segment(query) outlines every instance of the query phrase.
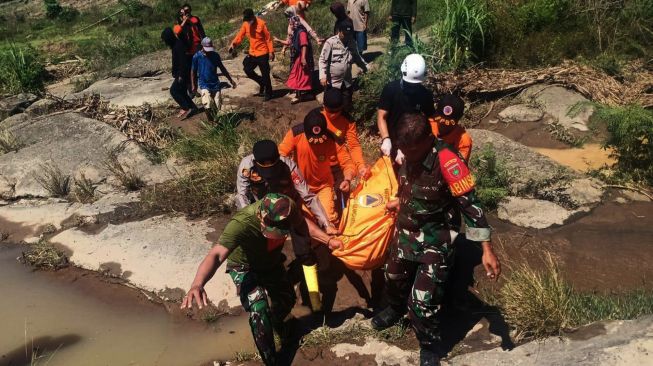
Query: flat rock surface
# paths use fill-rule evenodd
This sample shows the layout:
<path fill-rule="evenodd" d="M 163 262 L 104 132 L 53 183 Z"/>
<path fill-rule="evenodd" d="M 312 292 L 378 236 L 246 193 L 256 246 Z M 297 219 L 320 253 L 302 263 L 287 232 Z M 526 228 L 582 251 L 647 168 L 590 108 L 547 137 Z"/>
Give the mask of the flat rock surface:
<path fill-rule="evenodd" d="M 587 334 L 576 337 L 571 336 L 563 338 L 552 337 L 540 342 L 530 342 L 520 346 L 508 352 L 498 349 L 460 355 L 450 360 L 445 364 L 452 365 L 485 365 L 508 366 L 524 365 L 541 366 L 558 366 L 569 365 L 592 366 L 598 365 L 613 366 L 651 365 L 653 350 L 653 317 L 649 316 L 630 321 L 616 321 L 596 324 L 592 327 L 598 329 L 592 334 Z"/>
<path fill-rule="evenodd" d="M 498 217 L 503 220 L 506 220 L 518 226 L 540 229 L 546 228 L 555 225 L 561 225 L 575 212 L 566 209 L 553 202 L 543 200 L 526 198 L 512 197 L 507 197 L 499 203 L 498 212 Z"/>
<path fill-rule="evenodd" d="M 164 73 L 168 73 L 171 69 L 171 51 L 168 49 L 163 50 L 144 55 L 139 56 L 131 60 L 125 64 L 114 69 L 110 72 L 110 76 L 126 78 L 139 78 L 159 75 Z"/>
<path fill-rule="evenodd" d="M 577 105 L 588 104 L 589 100 L 577 93 L 561 86 L 553 85 L 536 85 L 526 89 L 521 93 L 520 98 L 527 103 L 533 103 L 539 106 L 544 112 L 552 117 L 561 125 L 566 128 L 574 128 L 581 131 L 588 131 L 588 126 L 589 119 L 594 111 L 594 107 L 587 105 L 583 106 L 577 111 L 573 111 Z"/>
<path fill-rule="evenodd" d="M 538 108 L 534 107 L 524 104 L 519 104 L 517 105 L 513 105 L 508 107 L 499 113 L 501 120 L 505 122 L 532 122 L 539 121 L 545 114 Z"/>
<path fill-rule="evenodd" d="M 152 164 L 138 145 L 133 142 L 126 142 L 126 137 L 114 128 L 102 122 L 84 117 L 76 113 L 69 112 L 34 118 L 26 118 L 2 124 L 24 145 L 18 151 L 0 155 L 0 192 L 5 198 L 34 197 L 48 197 L 49 193 L 35 179 L 42 174 L 44 165 L 56 167 L 65 175 L 77 178 L 82 171 L 87 177 L 95 182 L 107 181 L 116 182 L 103 165 L 110 150 L 122 145 L 122 150 L 118 156 L 124 167 L 128 166 L 148 182 L 161 182 L 171 178 L 165 166 Z"/>
<path fill-rule="evenodd" d="M 172 100 L 169 92 L 169 88 L 173 80 L 172 76 L 166 74 L 154 77 L 132 78 L 128 78 L 110 77 L 96 82 L 86 89 L 78 93 L 71 94 L 66 97 L 67 100 L 77 99 L 85 95 L 98 94 L 105 100 L 116 106 L 140 106 L 145 103 L 152 105 L 156 105 L 166 103 Z"/>
<path fill-rule="evenodd" d="M 190 221 L 182 217 L 171 217 L 157 216 L 141 221 L 128 222 L 118 225 L 110 224 L 98 233 L 88 233 L 78 229 L 70 229 L 62 232 L 52 238 L 51 242 L 62 245 L 69 250 L 70 259 L 75 265 L 91 270 L 107 271 L 112 275 L 125 279 L 135 286 L 154 292 L 165 298 L 179 300 L 187 290 L 194 277 L 198 265 L 212 246 L 206 235 L 214 231 L 206 221 Z M 235 292 L 235 287 L 223 268 L 219 270 L 210 282 L 205 287 L 210 300 L 216 305 L 224 309 L 239 306 L 240 302 Z"/>

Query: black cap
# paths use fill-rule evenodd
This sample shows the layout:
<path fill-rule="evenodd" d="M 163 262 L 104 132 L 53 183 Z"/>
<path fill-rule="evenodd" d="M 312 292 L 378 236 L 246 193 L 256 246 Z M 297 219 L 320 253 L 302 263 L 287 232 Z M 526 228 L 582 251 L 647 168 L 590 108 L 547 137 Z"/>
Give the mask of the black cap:
<path fill-rule="evenodd" d="M 326 119 L 319 108 L 317 108 L 312 110 L 305 116 L 303 124 L 304 128 L 304 132 L 310 144 L 311 143 L 322 143 L 326 141 L 328 136 L 327 133 L 327 123 Z"/>
<path fill-rule="evenodd" d="M 436 115 L 451 120 L 459 121 L 462 117 L 464 113 L 464 103 L 463 99 L 456 95 L 452 94 L 446 94 L 440 98 L 437 103 Z"/>
<path fill-rule="evenodd" d="M 254 19 L 255 18 L 254 11 L 250 8 L 248 8 L 244 10 L 243 15 L 243 21 L 250 21 Z"/>
<path fill-rule="evenodd" d="M 331 109 L 337 109 L 342 107 L 344 102 L 342 93 L 340 89 L 334 88 L 329 88 L 324 92 L 323 99 L 323 103 L 326 108 Z"/>
<path fill-rule="evenodd" d="M 277 145 L 274 141 L 268 140 L 260 140 L 254 144 L 253 149 L 255 168 L 260 176 L 267 181 L 271 179 L 278 178 L 281 176 L 283 169 Z"/>

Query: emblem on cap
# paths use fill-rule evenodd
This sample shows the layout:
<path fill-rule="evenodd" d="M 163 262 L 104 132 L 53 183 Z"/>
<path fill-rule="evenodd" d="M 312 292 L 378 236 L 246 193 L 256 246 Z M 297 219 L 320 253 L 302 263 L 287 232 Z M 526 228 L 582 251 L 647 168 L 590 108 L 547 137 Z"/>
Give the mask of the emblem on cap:
<path fill-rule="evenodd" d="M 315 135 L 319 135 L 321 132 L 321 127 L 319 126 L 313 126 L 312 129 L 313 134 Z"/>
<path fill-rule="evenodd" d="M 443 110 L 444 115 L 449 116 L 452 114 L 453 114 L 453 108 L 450 106 L 448 105 L 444 107 Z"/>

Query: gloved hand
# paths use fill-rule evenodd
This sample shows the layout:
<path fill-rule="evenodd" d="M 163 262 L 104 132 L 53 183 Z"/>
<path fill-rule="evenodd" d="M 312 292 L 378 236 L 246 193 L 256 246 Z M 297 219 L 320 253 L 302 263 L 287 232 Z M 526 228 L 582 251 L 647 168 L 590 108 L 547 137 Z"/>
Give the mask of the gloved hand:
<path fill-rule="evenodd" d="M 381 145 L 381 149 L 382 153 L 386 156 L 390 156 L 392 148 L 392 144 L 390 138 L 384 138 Z"/>
<path fill-rule="evenodd" d="M 396 163 L 400 165 L 402 165 L 405 160 L 405 157 L 401 150 L 397 150 L 397 154 L 395 160 Z"/>

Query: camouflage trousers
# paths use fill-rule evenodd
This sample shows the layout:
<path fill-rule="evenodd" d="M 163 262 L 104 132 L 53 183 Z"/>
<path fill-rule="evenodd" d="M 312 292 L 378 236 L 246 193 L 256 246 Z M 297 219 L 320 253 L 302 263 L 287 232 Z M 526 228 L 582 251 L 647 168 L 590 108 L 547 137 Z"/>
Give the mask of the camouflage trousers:
<path fill-rule="evenodd" d="M 243 307 L 249 314 L 249 323 L 256 346 L 265 365 L 277 365 L 277 357 L 274 338 L 275 329 L 279 335 L 283 335 L 283 322 L 292 309 L 296 301 L 295 292 L 287 276 L 286 269 L 282 266 L 266 271 L 253 271 L 241 266 L 228 266 L 227 271 L 235 285 Z"/>
<path fill-rule="evenodd" d="M 388 303 L 396 312 L 404 314 L 408 312 L 409 319 L 422 348 L 436 349 L 440 340 L 440 333 L 437 314 L 443 301 L 446 281 L 449 273 L 454 251 L 450 248 L 441 251 L 434 248 L 431 253 L 432 260 L 425 263 L 408 260 L 400 257 L 396 252 L 391 254 L 386 263 L 386 290 Z"/>

